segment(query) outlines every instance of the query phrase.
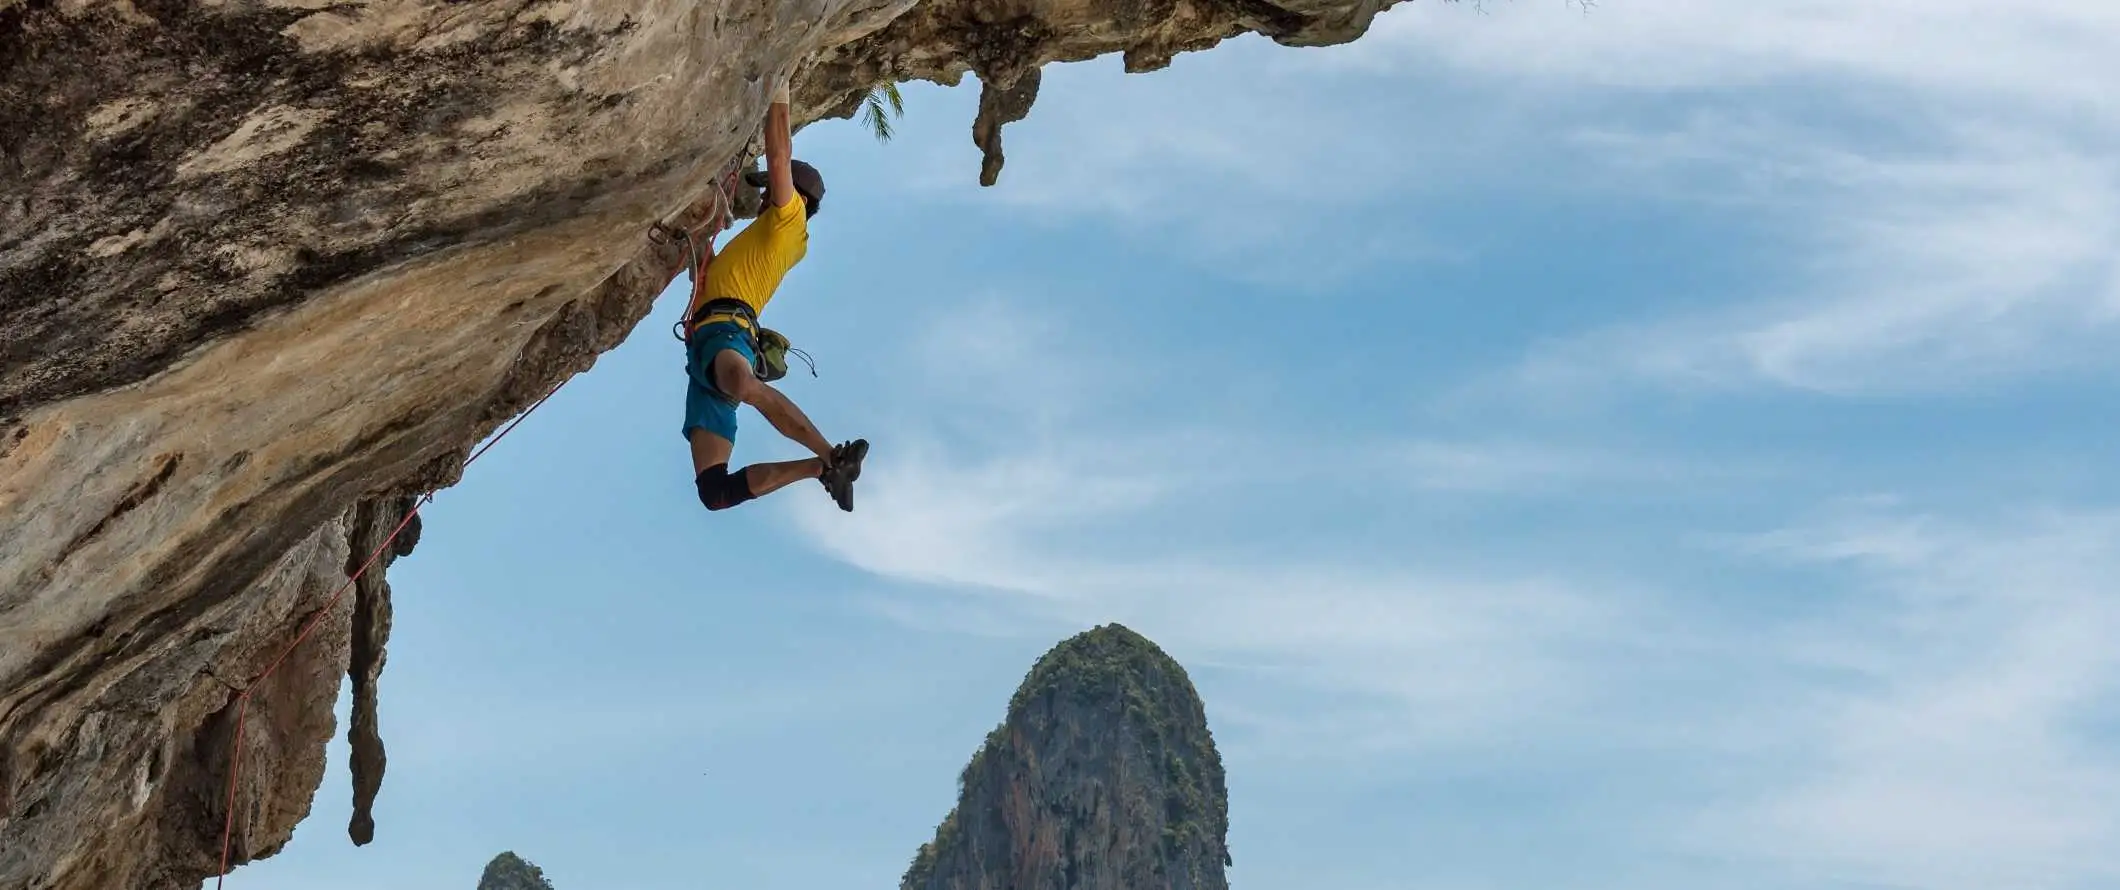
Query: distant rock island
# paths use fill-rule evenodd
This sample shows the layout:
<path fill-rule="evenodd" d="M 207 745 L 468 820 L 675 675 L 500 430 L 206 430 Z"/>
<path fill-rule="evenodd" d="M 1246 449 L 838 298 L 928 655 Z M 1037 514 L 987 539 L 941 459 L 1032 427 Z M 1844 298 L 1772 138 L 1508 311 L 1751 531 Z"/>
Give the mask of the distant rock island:
<path fill-rule="evenodd" d="M 1107 624 L 1065 640 L 1040 659 L 1010 702 L 1006 718 L 988 737 L 960 776 L 960 801 L 920 850 L 901 882 L 901 890 L 1227 890 L 1227 797 L 1224 771 L 1205 718 L 1204 707 L 1183 668 L 1153 643 L 1120 624 Z"/>
<path fill-rule="evenodd" d="M 477 886 L 477 890 L 554 890 L 553 886 L 544 878 L 542 870 L 511 851 L 502 853 L 494 858 L 486 867 Z"/>

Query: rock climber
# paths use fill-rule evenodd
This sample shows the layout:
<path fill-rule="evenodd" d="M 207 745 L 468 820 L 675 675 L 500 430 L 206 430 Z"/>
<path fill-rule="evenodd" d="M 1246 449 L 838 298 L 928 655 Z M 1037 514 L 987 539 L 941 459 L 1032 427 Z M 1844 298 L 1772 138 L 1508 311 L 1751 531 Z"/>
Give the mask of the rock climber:
<path fill-rule="evenodd" d="M 842 511 L 853 510 L 852 487 L 869 446 L 863 438 L 833 446 L 789 398 L 757 375 L 759 317 L 787 272 L 806 255 L 808 220 L 817 214 L 826 189 L 816 168 L 792 157 L 788 87 L 784 79 L 776 87 L 765 121 L 765 195 L 759 214 L 710 261 L 700 255 L 692 270 L 693 287 L 684 320 L 688 380 L 683 433 L 689 442 L 699 500 L 710 512 L 726 509 L 804 479 L 817 478 Z M 737 428 L 736 408 L 739 403 L 753 406 L 782 435 L 810 450 L 816 457 L 790 461 L 754 463 L 732 473 L 728 470 Z"/>

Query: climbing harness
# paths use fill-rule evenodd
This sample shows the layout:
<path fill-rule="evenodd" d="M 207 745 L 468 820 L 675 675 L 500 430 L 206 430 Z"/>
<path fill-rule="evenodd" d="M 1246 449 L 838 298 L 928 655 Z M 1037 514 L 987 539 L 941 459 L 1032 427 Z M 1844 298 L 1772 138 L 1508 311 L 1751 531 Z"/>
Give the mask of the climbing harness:
<path fill-rule="evenodd" d="M 759 324 L 754 310 L 745 302 L 731 298 L 715 298 L 705 302 L 690 316 L 672 323 L 673 336 L 689 348 L 692 334 L 701 326 L 718 317 L 738 319 L 754 356 L 753 375 L 763 382 L 772 382 L 784 378 L 788 369 L 786 355 L 793 353 L 804 361 L 813 377 L 818 377 L 813 359 L 807 352 L 793 347 L 785 335 Z M 709 234 L 707 248 L 702 250 L 686 229 L 673 229 L 686 246 L 687 267 L 694 277 L 695 288 L 707 265 L 714 257 Z M 715 189 L 715 209 L 710 219 L 715 222 L 715 235 L 724 227 L 733 214 L 733 200 L 728 192 L 738 173 L 733 169 Z"/>
<path fill-rule="evenodd" d="M 753 366 L 754 376 L 764 382 L 773 382 L 785 376 L 788 369 L 786 357 L 791 352 L 804 360 L 813 377 L 817 376 L 813 359 L 805 351 L 792 347 L 785 335 L 759 324 L 754 310 L 744 301 L 731 298 L 716 298 L 703 303 L 690 318 L 678 322 L 679 338 L 690 347 L 692 334 L 705 325 L 719 319 L 736 319 L 754 355 Z"/>
<path fill-rule="evenodd" d="M 434 497 L 434 490 L 422 495 L 396 527 L 376 548 L 361 565 L 325 603 L 274 660 L 242 690 L 237 699 L 237 711 L 230 757 L 230 774 L 219 868 L 215 883 L 216 890 L 220 890 L 228 872 L 248 706 L 252 693 L 273 675 L 299 645 L 306 640 L 330 613 L 335 605 L 417 516 L 420 509 Z M 539 398 L 491 439 L 471 454 L 462 466 L 466 469 L 512 431 L 567 383 L 563 380 Z"/>

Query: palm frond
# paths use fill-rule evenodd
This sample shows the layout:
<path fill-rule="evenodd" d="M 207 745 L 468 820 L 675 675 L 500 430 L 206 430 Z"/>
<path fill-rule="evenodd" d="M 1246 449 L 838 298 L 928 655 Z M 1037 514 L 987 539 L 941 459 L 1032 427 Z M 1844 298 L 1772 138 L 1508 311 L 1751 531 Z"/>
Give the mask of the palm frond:
<path fill-rule="evenodd" d="M 869 128 L 880 141 L 889 141 L 893 134 L 891 128 L 890 122 L 881 105 L 873 101 L 866 104 L 865 113 L 866 122 Z"/>
<path fill-rule="evenodd" d="M 895 82 L 886 82 L 873 88 L 864 100 L 864 114 L 867 125 L 880 141 L 889 141 L 894 133 L 889 117 L 903 114 L 903 102 Z M 887 104 L 891 113 L 885 113 Z"/>

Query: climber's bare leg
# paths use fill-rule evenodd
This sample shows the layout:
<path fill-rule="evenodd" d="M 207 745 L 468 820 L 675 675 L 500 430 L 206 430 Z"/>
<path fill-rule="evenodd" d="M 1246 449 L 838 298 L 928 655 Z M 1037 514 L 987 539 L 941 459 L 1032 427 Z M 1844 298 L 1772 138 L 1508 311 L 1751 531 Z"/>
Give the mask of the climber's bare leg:
<path fill-rule="evenodd" d="M 821 462 L 830 458 L 832 451 L 831 445 L 797 406 L 775 388 L 757 379 L 749 361 L 734 350 L 722 350 L 713 361 L 714 380 L 722 392 L 758 410 L 782 435 L 812 451 Z"/>
<path fill-rule="evenodd" d="M 725 471 L 733 450 L 733 442 L 700 428 L 693 428 L 689 435 L 691 446 L 695 479 L 699 481 L 702 502 L 712 510 L 725 509 L 770 493 L 796 481 L 819 478 L 824 470 L 824 462 L 816 458 L 752 464 L 732 474 Z M 706 470 L 722 466 L 722 473 L 706 477 Z"/>
<path fill-rule="evenodd" d="M 717 464 L 725 464 L 731 459 L 734 442 L 701 428 L 694 427 L 688 434 L 692 459 L 694 476 Z"/>
<path fill-rule="evenodd" d="M 824 462 L 817 458 L 807 458 L 798 460 L 750 464 L 744 470 L 753 496 L 763 496 L 797 481 L 819 478 L 824 470 Z"/>

